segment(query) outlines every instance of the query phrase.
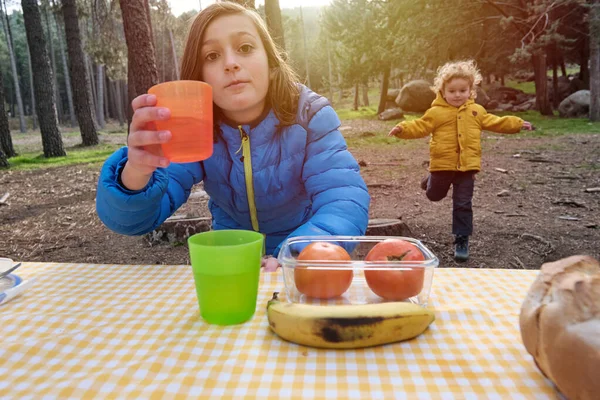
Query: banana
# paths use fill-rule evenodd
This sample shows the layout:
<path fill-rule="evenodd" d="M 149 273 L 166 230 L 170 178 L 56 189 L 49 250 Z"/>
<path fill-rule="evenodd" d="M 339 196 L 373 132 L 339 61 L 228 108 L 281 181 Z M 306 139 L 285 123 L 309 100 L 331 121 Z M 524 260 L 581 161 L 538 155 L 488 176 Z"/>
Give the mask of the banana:
<path fill-rule="evenodd" d="M 374 304 L 356 305 L 341 305 L 323 306 L 283 302 L 277 299 L 278 292 L 274 292 L 273 297 L 267 304 L 267 314 L 270 327 L 277 335 L 288 341 L 312 347 L 327 348 L 357 348 L 373 346 L 405 340 L 413 338 L 423 333 L 434 320 L 435 316 L 433 311 L 412 303 L 402 302 L 390 302 Z"/>

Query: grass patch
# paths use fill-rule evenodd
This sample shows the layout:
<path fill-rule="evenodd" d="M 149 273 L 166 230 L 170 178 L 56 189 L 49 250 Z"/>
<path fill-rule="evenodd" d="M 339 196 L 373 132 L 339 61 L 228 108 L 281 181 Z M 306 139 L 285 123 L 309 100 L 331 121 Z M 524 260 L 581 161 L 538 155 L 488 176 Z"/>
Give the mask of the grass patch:
<path fill-rule="evenodd" d="M 520 90 L 524 92 L 525 93 L 531 94 L 535 94 L 535 84 L 532 80 L 532 82 L 521 82 L 514 80 L 506 80 L 505 82 L 505 86 Z"/>
<path fill-rule="evenodd" d="M 535 126 L 536 130 L 529 132 L 523 131 L 521 134 L 534 137 L 539 136 L 552 136 L 568 134 L 591 133 L 600 133 L 600 122 L 591 122 L 587 119 L 583 118 L 560 118 L 557 113 L 553 116 L 544 116 L 536 111 L 527 111 L 525 112 L 499 112 L 495 115 L 501 116 L 510 115 L 514 115 L 532 123 Z"/>
<path fill-rule="evenodd" d="M 340 120 L 352 120 L 365 119 L 367 120 L 378 119 L 377 110 L 377 106 L 371 106 L 367 107 L 361 107 L 357 110 L 353 110 L 349 108 L 336 109 L 336 111 Z"/>
<path fill-rule="evenodd" d="M 47 158 L 38 152 L 20 154 L 20 155 L 9 159 L 10 167 L 11 170 L 28 170 L 72 165 L 83 164 L 91 164 L 104 162 L 114 151 L 122 146 L 113 144 L 101 144 L 101 145 L 90 147 L 83 147 L 77 146 L 66 149 L 67 157 L 59 157 Z"/>

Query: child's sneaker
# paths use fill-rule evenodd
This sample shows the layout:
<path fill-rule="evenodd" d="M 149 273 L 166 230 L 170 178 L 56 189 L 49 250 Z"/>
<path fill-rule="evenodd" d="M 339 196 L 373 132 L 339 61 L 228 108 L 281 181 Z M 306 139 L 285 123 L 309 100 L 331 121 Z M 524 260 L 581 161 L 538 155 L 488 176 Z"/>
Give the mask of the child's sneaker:
<path fill-rule="evenodd" d="M 456 235 L 454 243 L 455 245 L 455 250 L 454 257 L 456 261 L 467 261 L 469 257 L 469 243 L 468 245 L 469 238 L 468 236 Z"/>
<path fill-rule="evenodd" d="M 427 190 L 427 187 L 429 179 L 429 175 L 428 175 L 421 180 L 420 185 L 421 189 L 425 191 Z"/>

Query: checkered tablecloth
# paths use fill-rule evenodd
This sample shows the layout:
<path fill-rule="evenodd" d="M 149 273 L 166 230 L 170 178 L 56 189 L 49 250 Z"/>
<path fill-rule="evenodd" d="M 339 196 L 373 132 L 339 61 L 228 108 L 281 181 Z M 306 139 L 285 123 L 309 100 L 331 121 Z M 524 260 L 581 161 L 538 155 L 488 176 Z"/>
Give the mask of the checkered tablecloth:
<path fill-rule="evenodd" d="M 435 272 L 430 305 L 436 309 L 436 320 L 426 333 L 411 341 L 359 350 L 324 350 L 305 347 L 282 341 L 268 329 L 265 306 L 273 291 L 284 291 L 281 273 L 262 275 L 256 314 L 250 322 L 238 326 L 222 327 L 205 324 L 199 314 L 190 266 L 153 266 L 25 263 L 18 271 L 23 278 L 36 278 L 35 284 L 23 295 L 0 307 L 0 398 L 177 398 L 181 397 L 222 398 L 433 399 L 464 399 L 555 398 L 553 387 L 538 371 L 522 345 L 518 325 L 519 307 L 537 271 L 469 269 L 439 269 Z"/>

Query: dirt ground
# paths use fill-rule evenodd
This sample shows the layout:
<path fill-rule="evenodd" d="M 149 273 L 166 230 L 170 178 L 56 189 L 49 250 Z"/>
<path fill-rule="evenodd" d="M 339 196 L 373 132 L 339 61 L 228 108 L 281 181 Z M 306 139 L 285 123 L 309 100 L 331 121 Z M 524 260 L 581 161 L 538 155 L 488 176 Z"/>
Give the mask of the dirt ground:
<path fill-rule="evenodd" d="M 409 145 L 373 145 L 349 146 L 357 160 L 365 162 L 362 173 L 369 187 L 372 198 L 370 218 L 399 218 L 407 224 L 413 236 L 423 241 L 440 259 L 440 267 L 522 268 L 537 269 L 544 262 L 576 254 L 588 254 L 600 259 L 600 192 L 585 190 L 600 187 L 600 135 L 586 134 L 546 137 L 500 136 L 484 134 L 482 172 L 477 176 L 474 200 L 474 234 L 471 240 L 471 259 L 458 265 L 452 258 L 451 211 L 451 196 L 437 203 L 428 201 L 419 186 L 419 181 L 426 173 L 427 141 L 414 141 Z M 119 264 L 189 264 L 187 247 L 162 244 L 151 246 L 141 237 L 125 237 L 112 232 L 103 226 L 95 213 L 95 194 L 100 165 L 78 165 L 33 171 L 0 171 L 0 196 L 10 192 L 7 204 L 0 206 L 0 255 L 22 261 L 32 261 Z M 343 131 L 348 138 L 373 136 L 373 132 L 386 132 L 388 127 L 376 121 L 344 122 Z M 177 214 L 209 216 L 205 198 L 199 196 L 191 199 Z M 15 144 L 39 140 L 33 134 L 15 135 Z M 101 137 L 103 141 L 124 142 L 125 136 L 112 134 Z"/>

